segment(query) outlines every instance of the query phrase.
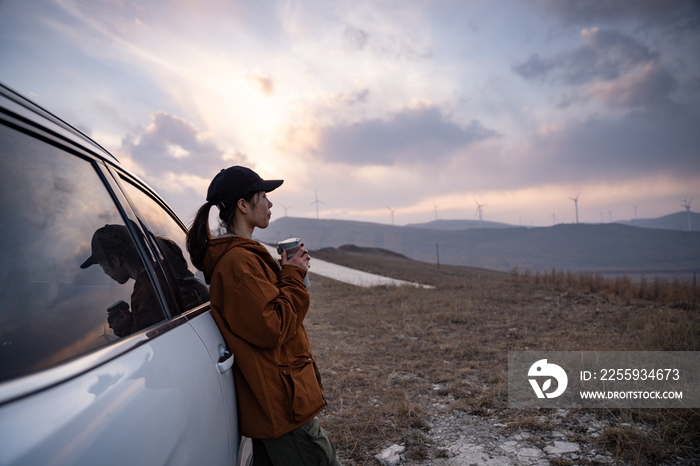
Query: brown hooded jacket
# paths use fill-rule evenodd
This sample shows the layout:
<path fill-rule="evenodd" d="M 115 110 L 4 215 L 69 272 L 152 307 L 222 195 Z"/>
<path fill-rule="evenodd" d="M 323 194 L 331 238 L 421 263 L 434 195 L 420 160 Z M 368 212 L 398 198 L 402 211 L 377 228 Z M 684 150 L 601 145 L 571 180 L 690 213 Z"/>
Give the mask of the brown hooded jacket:
<path fill-rule="evenodd" d="M 239 422 L 241 434 L 251 438 L 276 438 L 311 420 L 326 405 L 319 374 L 309 344 L 303 323 L 309 308 L 309 295 L 303 283 L 304 269 L 286 264 L 282 269 L 263 246 L 250 239 L 229 236 L 209 240 L 204 262 L 205 278 L 210 287 L 210 296 L 213 316 L 235 358 L 233 373 L 236 388 Z"/>

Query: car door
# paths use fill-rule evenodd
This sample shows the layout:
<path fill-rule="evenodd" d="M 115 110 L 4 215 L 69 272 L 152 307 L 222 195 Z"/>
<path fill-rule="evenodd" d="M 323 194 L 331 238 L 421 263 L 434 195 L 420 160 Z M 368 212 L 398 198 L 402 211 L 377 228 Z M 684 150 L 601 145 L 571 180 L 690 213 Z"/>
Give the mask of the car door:
<path fill-rule="evenodd" d="M 186 251 L 186 230 L 180 221 L 154 193 L 132 176 L 122 170 L 110 169 L 133 209 L 148 238 L 153 249 L 158 251 L 156 261 L 162 272 L 163 276 L 172 277 L 169 288 L 183 308 L 180 310 L 206 347 L 213 364 L 218 370 L 214 372 L 217 377 L 220 389 L 221 402 L 227 423 L 218 433 L 220 443 L 230 441 L 232 459 L 237 455 L 239 438 L 235 392 L 231 368 L 235 358 L 228 349 L 222 336 L 212 317 L 209 305 L 208 292 L 202 273 L 191 264 L 189 255 Z"/>
<path fill-rule="evenodd" d="M 96 147 L 81 144 L 58 123 L 32 114 L 30 105 L 0 100 L 0 219 L 0 424 L 0 465 L 70 465 L 121 464 L 148 465 L 235 464 L 238 446 L 231 409 L 224 403 L 224 386 L 231 377 L 225 352 L 219 361 L 217 338 L 205 304 L 188 313 L 178 307 L 158 259 L 160 252 L 149 242 L 148 231 L 130 208 Z M 121 283 L 123 276 L 116 273 L 120 259 L 101 239 L 105 231 L 120 233 L 108 237 L 122 249 L 138 272 Z M 107 311 L 116 309 L 132 315 L 131 326 L 117 335 Z M 147 311 L 148 319 L 133 317 L 137 309 Z"/>

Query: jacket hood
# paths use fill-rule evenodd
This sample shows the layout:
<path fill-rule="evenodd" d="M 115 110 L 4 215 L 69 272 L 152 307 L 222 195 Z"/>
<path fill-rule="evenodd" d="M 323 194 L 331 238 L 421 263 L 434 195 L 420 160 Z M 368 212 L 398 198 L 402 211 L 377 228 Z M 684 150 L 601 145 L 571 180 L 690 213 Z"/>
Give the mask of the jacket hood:
<path fill-rule="evenodd" d="M 212 274 L 216 266 L 221 259 L 229 250 L 236 248 L 243 248 L 250 251 L 259 256 L 275 267 L 279 267 L 277 261 L 272 257 L 264 246 L 256 241 L 246 238 L 234 236 L 225 236 L 211 239 L 207 243 L 207 248 L 203 263 L 204 263 L 204 275 L 207 284 L 210 284 Z"/>

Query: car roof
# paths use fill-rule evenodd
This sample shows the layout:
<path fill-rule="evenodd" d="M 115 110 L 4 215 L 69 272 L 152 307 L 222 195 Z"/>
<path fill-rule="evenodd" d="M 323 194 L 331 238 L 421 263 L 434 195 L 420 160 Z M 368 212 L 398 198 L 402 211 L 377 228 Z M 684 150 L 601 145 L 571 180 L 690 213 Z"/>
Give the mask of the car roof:
<path fill-rule="evenodd" d="M 0 113 L 13 117 L 37 129 L 51 133 L 55 137 L 89 150 L 95 156 L 118 165 L 119 161 L 114 156 L 84 133 L 78 129 L 1 83 L 0 84 Z"/>
<path fill-rule="evenodd" d="M 23 130 L 35 133 L 47 133 L 51 138 L 60 140 L 61 143 L 80 148 L 83 152 L 87 151 L 94 157 L 121 169 L 149 191 L 151 195 L 163 202 L 159 195 L 146 182 L 136 175 L 123 167 L 117 158 L 83 132 L 0 82 L 0 121 L 4 120 L 14 126 L 21 126 Z M 170 206 L 166 207 L 172 212 Z"/>

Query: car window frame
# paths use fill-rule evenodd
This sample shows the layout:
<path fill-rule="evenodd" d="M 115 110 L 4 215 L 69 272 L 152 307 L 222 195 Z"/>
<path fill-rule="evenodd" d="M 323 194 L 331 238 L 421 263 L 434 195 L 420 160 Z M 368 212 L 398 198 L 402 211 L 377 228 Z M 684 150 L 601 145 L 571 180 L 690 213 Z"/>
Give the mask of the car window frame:
<path fill-rule="evenodd" d="M 106 166 L 129 206 L 131 211 L 138 220 L 139 225 L 149 227 L 148 221 L 139 217 L 132 201 L 127 192 L 121 185 L 123 183 L 131 183 L 135 188 L 140 190 L 166 212 L 182 231 L 186 235 L 188 231 L 186 226 L 178 216 L 159 195 L 144 182 L 137 177 L 129 173 L 122 168 L 107 164 Z M 179 316 L 184 316 L 188 319 L 194 318 L 210 310 L 210 301 L 195 307 L 172 316 L 172 318 Z M 149 238 L 148 245 L 156 250 L 152 253 L 163 256 L 157 245 L 155 246 Z M 161 261 L 157 260 L 163 273 Z M 183 253 L 188 253 L 184 250 Z"/>
<path fill-rule="evenodd" d="M 120 212 L 133 238 L 141 237 L 146 239 L 145 243 L 140 241 L 134 241 L 137 245 L 142 261 L 157 294 L 162 308 L 165 314 L 165 321 L 170 320 L 181 314 L 179 312 L 173 313 L 169 307 L 165 292 L 170 293 L 170 290 L 163 290 L 158 279 L 156 272 L 152 266 L 159 252 L 153 250 L 153 246 L 143 227 L 144 223 L 137 215 L 123 189 L 119 184 L 118 178 L 118 174 L 114 173 L 114 169 L 108 165 L 103 163 L 101 167 L 104 171 L 103 176 L 105 182 L 113 196 L 114 201 L 119 207 Z"/>

